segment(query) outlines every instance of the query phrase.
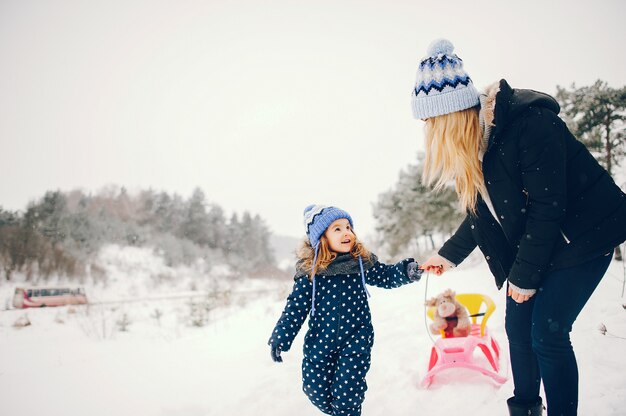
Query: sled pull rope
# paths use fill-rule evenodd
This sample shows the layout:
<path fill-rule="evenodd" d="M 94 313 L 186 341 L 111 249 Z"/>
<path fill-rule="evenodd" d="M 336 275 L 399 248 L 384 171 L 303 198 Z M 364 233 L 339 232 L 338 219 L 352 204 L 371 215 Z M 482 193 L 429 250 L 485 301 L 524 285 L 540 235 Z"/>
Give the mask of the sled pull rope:
<path fill-rule="evenodd" d="M 427 271 L 426 274 L 425 288 L 424 295 L 424 323 L 426 331 L 433 345 L 435 344 L 435 341 L 431 334 L 429 327 L 428 329 L 427 316 L 427 312 L 428 308 L 426 305 L 428 289 L 428 283 L 430 275 L 430 271 Z"/>

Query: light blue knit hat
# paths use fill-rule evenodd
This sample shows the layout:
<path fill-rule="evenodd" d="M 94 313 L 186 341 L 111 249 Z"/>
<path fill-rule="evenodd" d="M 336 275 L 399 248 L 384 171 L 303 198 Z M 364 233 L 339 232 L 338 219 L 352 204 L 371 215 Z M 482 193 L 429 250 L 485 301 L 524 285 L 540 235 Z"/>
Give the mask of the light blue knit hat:
<path fill-rule="evenodd" d="M 319 250 L 319 244 L 320 238 L 326 230 L 335 220 L 344 218 L 348 220 L 352 228 L 355 228 L 352 219 L 349 213 L 337 207 L 321 205 L 308 205 L 304 211 L 304 224 L 309 241 L 314 248 L 313 269 L 311 275 L 312 285 L 311 316 L 315 316 L 316 280 L 315 271 Z M 358 259 L 361 273 L 362 285 L 367 296 L 369 298 L 370 294 L 366 286 L 365 275 L 362 258 L 359 254 Z"/>
<path fill-rule="evenodd" d="M 479 105 L 479 94 L 475 88 L 469 76 L 464 70 L 462 61 L 454 52 L 454 45 L 446 39 L 438 39 L 431 43 L 428 49 L 428 55 L 420 62 L 417 74 L 415 86 L 412 93 L 412 106 L 413 116 L 417 119 L 424 119 L 459 111 Z"/>
<path fill-rule="evenodd" d="M 352 219 L 349 213 L 336 207 L 321 205 L 308 205 L 304 211 L 304 223 L 307 235 L 312 246 L 316 248 L 319 243 L 320 238 L 326 230 L 335 220 L 343 218 L 347 219 L 349 222 L 351 227 L 354 228 Z"/>

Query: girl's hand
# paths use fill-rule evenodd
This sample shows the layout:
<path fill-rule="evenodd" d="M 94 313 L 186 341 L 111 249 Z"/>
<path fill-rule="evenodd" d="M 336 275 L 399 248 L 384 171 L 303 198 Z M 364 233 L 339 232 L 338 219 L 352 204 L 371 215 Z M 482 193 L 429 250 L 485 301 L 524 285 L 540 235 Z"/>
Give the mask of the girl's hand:
<path fill-rule="evenodd" d="M 415 282 L 419 281 L 424 271 L 421 267 L 419 267 L 418 263 L 414 261 L 411 262 L 406 265 L 406 272 L 408 277 L 411 282 Z"/>
<path fill-rule="evenodd" d="M 283 361 L 282 357 L 281 356 L 281 347 L 278 345 L 270 345 L 270 349 L 271 357 L 273 361 L 279 363 Z"/>
<path fill-rule="evenodd" d="M 529 295 L 525 295 L 520 293 L 514 289 L 509 286 L 508 289 L 508 296 L 510 296 L 514 301 L 518 303 L 522 303 L 529 300 L 533 295 L 533 294 Z"/>
<path fill-rule="evenodd" d="M 430 272 L 434 272 L 438 276 L 449 270 L 453 267 L 446 259 L 439 255 L 436 254 L 432 256 L 425 262 L 419 267 L 422 269 Z"/>

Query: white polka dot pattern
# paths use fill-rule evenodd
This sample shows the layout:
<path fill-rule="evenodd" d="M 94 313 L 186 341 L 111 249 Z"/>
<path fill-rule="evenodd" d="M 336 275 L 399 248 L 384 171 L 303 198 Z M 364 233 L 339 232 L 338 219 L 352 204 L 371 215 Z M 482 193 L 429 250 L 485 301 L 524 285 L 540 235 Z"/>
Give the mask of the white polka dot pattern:
<path fill-rule="evenodd" d="M 370 365 L 370 356 L 374 338 L 374 334 L 368 301 L 359 273 L 332 276 L 316 276 L 315 315 L 310 318 L 309 327 L 304 340 L 304 357 L 302 367 L 303 389 L 313 404 L 325 413 L 335 415 L 360 415 L 361 407 L 367 387 L 365 377 Z M 286 306 L 268 343 L 280 345 L 283 351 L 288 351 L 308 314 L 311 307 L 312 285 L 306 277 L 295 280 L 293 291 L 288 297 Z M 387 265 L 377 262 L 365 272 L 366 284 L 384 288 L 395 288 L 411 282 L 406 273 L 406 265 L 413 259 L 407 259 L 394 265 Z"/>

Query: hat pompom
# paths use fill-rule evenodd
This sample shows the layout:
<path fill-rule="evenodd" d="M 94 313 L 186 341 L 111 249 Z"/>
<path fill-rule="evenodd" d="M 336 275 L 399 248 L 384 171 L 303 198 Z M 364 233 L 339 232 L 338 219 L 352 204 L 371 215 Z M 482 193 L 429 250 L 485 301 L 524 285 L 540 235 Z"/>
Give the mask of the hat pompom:
<path fill-rule="evenodd" d="M 449 40 L 445 39 L 437 39 L 431 43 L 428 49 L 428 56 L 437 56 L 442 54 L 445 55 L 452 55 L 454 50 L 454 46 Z"/>

